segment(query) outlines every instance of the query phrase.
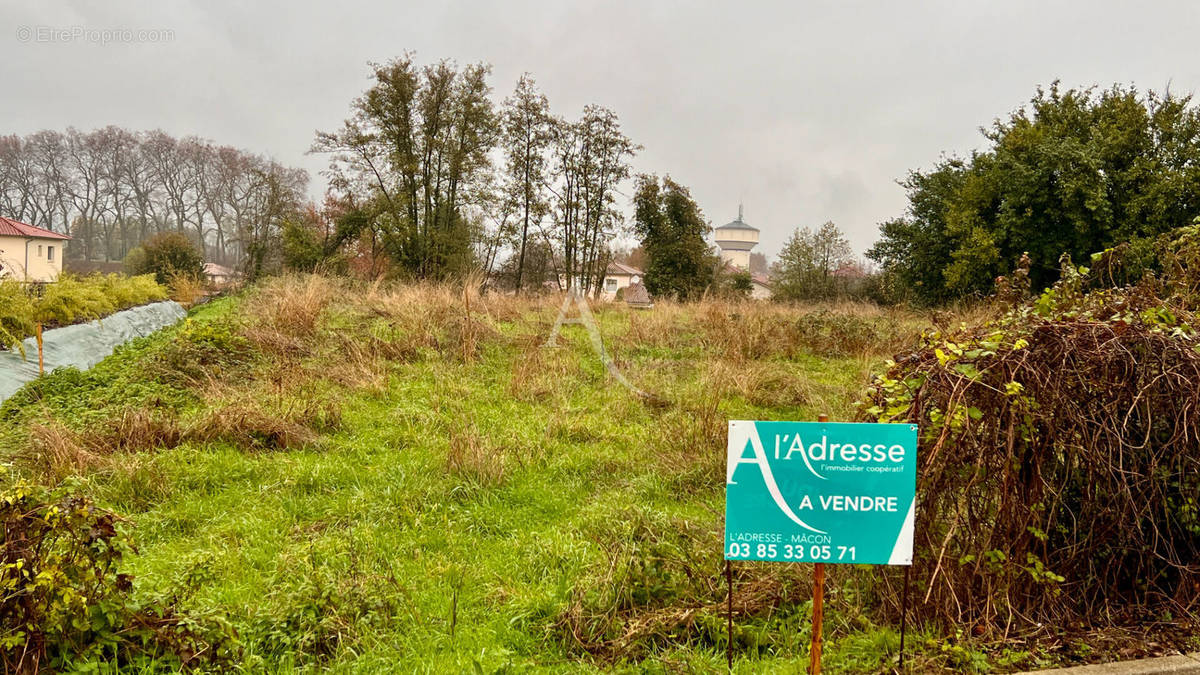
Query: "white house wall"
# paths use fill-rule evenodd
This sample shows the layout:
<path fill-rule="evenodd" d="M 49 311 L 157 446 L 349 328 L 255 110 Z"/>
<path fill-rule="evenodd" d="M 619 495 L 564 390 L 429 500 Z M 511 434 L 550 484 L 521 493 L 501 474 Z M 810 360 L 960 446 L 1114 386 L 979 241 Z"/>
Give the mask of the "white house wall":
<path fill-rule="evenodd" d="M 19 236 L 0 236 L 0 264 L 3 268 L 0 276 L 16 279 L 21 281 L 42 282 L 54 281 L 61 274 L 64 249 L 64 240 L 17 237 Z M 50 259 L 50 250 L 53 246 L 53 260 Z"/>
<path fill-rule="evenodd" d="M 640 277 L 629 275 L 608 275 L 605 279 L 604 284 L 602 288 L 601 297 L 607 300 L 614 300 L 618 291 L 625 289 L 634 284 L 640 282 Z M 615 285 L 610 285 L 610 281 L 615 281 Z"/>

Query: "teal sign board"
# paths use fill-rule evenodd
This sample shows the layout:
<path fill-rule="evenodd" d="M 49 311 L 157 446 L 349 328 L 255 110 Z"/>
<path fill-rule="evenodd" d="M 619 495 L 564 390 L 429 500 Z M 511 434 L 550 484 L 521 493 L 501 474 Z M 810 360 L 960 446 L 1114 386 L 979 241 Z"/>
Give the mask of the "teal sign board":
<path fill-rule="evenodd" d="M 725 559 L 746 560 L 911 565 L 914 518 L 917 436 L 917 426 L 906 424 L 884 424 L 729 421 L 727 461 Z"/>

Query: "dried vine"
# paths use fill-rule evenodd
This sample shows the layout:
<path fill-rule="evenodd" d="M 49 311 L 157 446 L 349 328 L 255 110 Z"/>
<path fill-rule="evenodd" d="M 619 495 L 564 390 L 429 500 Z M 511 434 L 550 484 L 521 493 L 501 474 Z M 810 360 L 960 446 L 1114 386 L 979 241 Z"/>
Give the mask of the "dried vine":
<path fill-rule="evenodd" d="M 863 409 L 866 419 L 917 422 L 922 427 L 914 584 L 920 584 L 918 615 L 983 634 L 1031 634 L 1044 625 L 1084 627 L 1122 623 L 1148 615 L 1196 616 L 1200 611 L 1200 347 L 1195 310 L 1200 300 L 1200 228 L 1188 227 L 1161 243 L 1162 274 L 1121 289 L 1101 286 L 1120 262 L 1118 250 L 1093 256 L 1094 272 L 1064 259 L 1062 281 L 1035 298 L 1026 300 L 1028 258 L 1011 279 L 1000 279 L 997 301 L 1010 306 L 999 318 L 984 325 L 927 333 L 920 349 L 897 358 L 873 385 Z"/>

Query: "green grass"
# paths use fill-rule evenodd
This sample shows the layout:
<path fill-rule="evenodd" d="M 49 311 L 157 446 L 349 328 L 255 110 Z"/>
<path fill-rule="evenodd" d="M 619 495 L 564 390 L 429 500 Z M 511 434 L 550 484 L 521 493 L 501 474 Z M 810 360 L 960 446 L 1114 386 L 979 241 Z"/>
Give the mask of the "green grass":
<path fill-rule="evenodd" d="M 376 386 L 348 386 L 336 378 L 347 369 L 334 334 L 412 336 L 420 324 L 341 312 L 335 302 L 327 307 L 305 351 L 272 353 L 261 345 L 250 362 L 221 365 L 226 385 L 269 398 L 272 378 L 300 378 L 277 394 L 281 401 L 337 400 L 341 423 L 298 447 L 270 450 L 225 440 L 115 453 L 80 471 L 83 489 L 124 517 L 139 554 L 126 560 L 139 597 L 178 596 L 184 609 L 222 614 L 237 628 L 246 670 L 276 672 L 313 668 L 338 672 L 706 672 L 723 668 L 725 649 L 721 550 L 723 433 L 726 419 L 813 419 L 822 412 L 847 420 L 869 372 L 886 354 L 815 355 L 801 344 L 740 361 L 696 319 L 701 309 L 672 309 L 681 326 L 644 345 L 633 338 L 637 322 L 660 321 L 619 308 L 598 311 L 607 345 L 628 379 L 671 403 L 649 404 L 608 378 L 580 326 L 568 326 L 558 349 L 541 348 L 556 308 L 523 304 L 509 316 L 490 319 L 475 359 L 458 358 L 452 340 L 410 358 L 385 360 Z M 36 471 L 26 452 L 31 421 L 51 421 L 86 437 L 130 408 L 155 408 L 189 428 L 229 392 L 177 381 L 152 369 L 212 326 L 255 324 L 244 298 L 230 298 L 194 310 L 185 324 L 130 344 L 87 374 L 51 375 L 0 409 L 0 449 L 14 458 L 13 475 Z M 735 631 L 736 672 L 798 672 L 808 660 L 809 566 L 739 564 L 739 593 L 764 599 L 738 615 Z M 831 580 L 827 603 L 826 672 L 878 672 L 890 667 L 899 641 L 895 628 L 876 624 L 863 574 L 837 574 Z M 947 657 L 946 641 L 924 628 L 911 634 L 913 672 L 987 666 L 969 647 Z M 737 373 L 758 373 L 749 384 L 732 381 Z M 773 319 L 787 319 L 787 310 L 771 310 Z"/>

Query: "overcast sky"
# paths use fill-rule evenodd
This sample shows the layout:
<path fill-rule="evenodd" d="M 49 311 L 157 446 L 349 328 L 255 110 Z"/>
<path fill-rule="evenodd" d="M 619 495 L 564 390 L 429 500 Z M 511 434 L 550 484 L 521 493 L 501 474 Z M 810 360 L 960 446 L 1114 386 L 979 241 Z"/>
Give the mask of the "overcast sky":
<path fill-rule="evenodd" d="M 350 100 L 368 87 L 368 61 L 383 61 L 411 49 L 420 63 L 444 58 L 492 63 L 496 100 L 508 95 L 522 71 L 532 72 L 558 114 L 577 115 L 585 104 L 599 103 L 617 111 L 627 133 L 645 148 L 635 161 L 635 171 L 668 174 L 688 187 L 714 226 L 730 221 L 743 200 L 747 221 L 763 230 L 760 250 L 773 257 L 792 229 L 834 220 L 861 253 L 875 240 L 878 223 L 903 213 L 906 199 L 896 181 L 912 168 L 929 167 L 944 152 L 961 155 L 981 146 L 979 127 L 1025 103 L 1039 85 L 1058 79 L 1066 86 L 1122 83 L 1189 94 L 1200 88 L 1200 2 L 1041 1 L 768 2 L 514 2 L 231 2 L 164 0 L 141 2 L 2 1 L 0 134 L 112 125 L 207 137 L 311 170 L 315 197 L 323 193 L 325 158 L 305 154 L 316 130 L 333 130 L 347 115 Z M 170 35 L 102 43 L 104 29 L 167 30 Z"/>

